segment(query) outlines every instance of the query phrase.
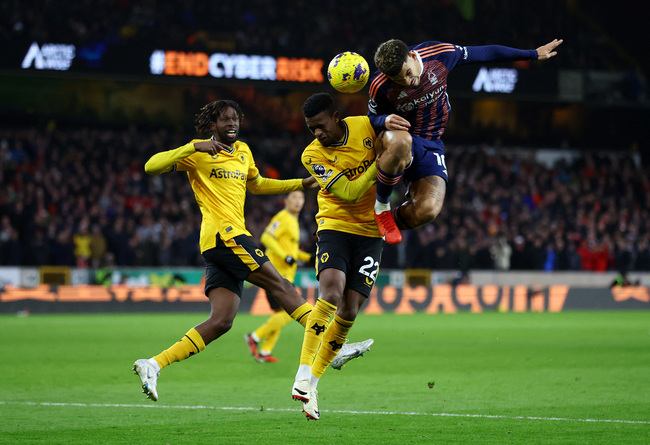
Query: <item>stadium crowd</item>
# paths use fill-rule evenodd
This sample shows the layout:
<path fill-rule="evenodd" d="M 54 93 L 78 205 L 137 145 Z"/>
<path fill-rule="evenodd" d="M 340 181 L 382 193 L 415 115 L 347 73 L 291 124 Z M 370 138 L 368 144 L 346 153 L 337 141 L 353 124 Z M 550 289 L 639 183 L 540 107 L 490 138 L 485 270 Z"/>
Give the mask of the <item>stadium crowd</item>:
<path fill-rule="evenodd" d="M 551 165 L 543 164 L 526 155 L 491 147 L 447 147 L 446 154 L 450 177 L 446 207 L 435 222 L 405 235 L 405 240 L 398 246 L 386 246 L 382 268 L 429 268 L 439 270 L 501 269 L 552 270 L 650 270 L 650 171 L 633 157 L 585 152 L 574 160 L 561 156 Z M 143 172 L 143 165 L 153 153 L 179 146 L 193 137 L 173 134 L 161 129 L 116 128 L 101 126 L 66 129 L 50 127 L 0 128 L 0 265 L 64 265 L 82 267 L 129 266 L 203 266 L 197 247 L 200 216 L 185 174 L 175 173 L 151 177 Z M 306 177 L 298 156 L 310 138 L 262 138 L 247 140 L 265 177 Z M 257 241 L 270 217 L 282 207 L 282 196 L 248 196 L 246 206 L 247 224 Z M 317 210 L 314 194 L 309 194 L 301 217 L 303 249 L 313 249 L 314 216 Z"/>

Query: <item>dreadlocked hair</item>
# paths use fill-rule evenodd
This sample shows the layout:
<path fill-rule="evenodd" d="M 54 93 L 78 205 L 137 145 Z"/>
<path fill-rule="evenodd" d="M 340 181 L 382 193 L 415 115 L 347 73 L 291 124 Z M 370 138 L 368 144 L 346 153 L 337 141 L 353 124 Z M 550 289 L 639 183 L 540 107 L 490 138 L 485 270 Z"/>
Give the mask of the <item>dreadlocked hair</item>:
<path fill-rule="evenodd" d="M 234 109 L 238 116 L 240 121 L 243 119 L 244 115 L 239 105 L 235 101 L 229 100 L 217 100 L 219 101 L 214 101 L 202 107 L 196 117 L 195 121 L 196 123 L 195 128 L 198 133 L 204 134 L 206 133 L 211 134 L 212 130 L 211 126 L 224 111 L 226 109 L 230 107 Z"/>

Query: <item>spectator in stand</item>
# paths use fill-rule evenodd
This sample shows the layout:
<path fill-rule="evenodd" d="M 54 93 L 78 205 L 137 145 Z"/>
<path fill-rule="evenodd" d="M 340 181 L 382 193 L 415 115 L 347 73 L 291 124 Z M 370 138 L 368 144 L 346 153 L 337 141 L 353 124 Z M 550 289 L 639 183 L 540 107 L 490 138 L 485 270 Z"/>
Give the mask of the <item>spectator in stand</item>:
<path fill-rule="evenodd" d="M 46 236 L 44 228 L 39 227 L 35 232 L 33 237 L 27 244 L 26 253 L 23 264 L 27 265 L 36 266 L 47 264 L 50 262 L 50 242 Z"/>
<path fill-rule="evenodd" d="M 105 258 L 107 250 L 107 243 L 106 239 L 101 230 L 100 224 L 93 224 L 92 231 L 90 237 L 90 249 L 91 267 L 96 268 L 104 267 L 105 262 Z"/>
<path fill-rule="evenodd" d="M 76 266 L 76 258 L 74 252 L 75 247 L 72 238 L 71 230 L 65 227 L 62 231 L 57 233 L 53 244 L 52 253 L 52 265 L 71 266 Z"/>
<path fill-rule="evenodd" d="M 461 234 L 455 238 L 455 245 L 453 249 L 454 263 L 455 261 L 456 266 L 462 277 L 467 277 L 470 271 L 473 267 L 475 251 L 473 246 L 470 246 L 466 234 Z"/>
<path fill-rule="evenodd" d="M 415 230 L 413 232 L 408 238 L 406 249 L 406 256 L 407 260 L 406 265 L 407 268 L 421 269 L 426 268 L 433 268 L 433 260 L 431 257 L 433 253 L 434 230 L 433 226 L 429 225 Z"/>
<path fill-rule="evenodd" d="M 3 264 L 17 266 L 23 264 L 23 249 L 19 240 L 18 231 L 12 228 L 10 228 L 6 233 L 6 238 L 0 245 L 1 257 Z"/>
<path fill-rule="evenodd" d="M 556 255 L 555 259 L 554 270 L 558 270 L 562 271 L 566 270 L 570 270 L 570 263 L 569 252 L 567 243 L 562 236 L 555 236 L 555 251 Z"/>
<path fill-rule="evenodd" d="M 113 253 L 117 266 L 127 266 L 132 255 L 132 250 L 129 245 L 129 235 L 126 230 L 124 217 L 117 217 L 114 221 L 111 227 L 107 227 L 107 245 L 108 251 Z"/>
<path fill-rule="evenodd" d="M 556 264 L 556 255 L 554 245 L 552 241 L 547 243 L 546 248 L 546 257 L 543 266 L 543 270 L 549 272 L 555 270 Z"/>
<path fill-rule="evenodd" d="M 622 237 L 618 237 L 615 255 L 615 263 L 617 269 L 621 275 L 626 276 L 629 271 L 634 269 L 634 265 L 636 261 L 636 256 L 637 254 L 634 250 L 634 244 L 632 240 Z"/>
<path fill-rule="evenodd" d="M 514 239 L 514 245 L 511 256 L 511 270 L 526 270 L 530 268 L 529 265 L 530 258 L 526 249 L 526 242 L 524 237 L 518 234 Z"/>
<path fill-rule="evenodd" d="M 505 271 L 510 270 L 510 265 L 512 253 L 512 249 L 505 236 L 500 236 L 497 240 L 497 242 L 493 244 L 490 250 L 493 257 L 495 268 L 499 270 Z"/>
<path fill-rule="evenodd" d="M 78 233 L 73 234 L 74 254 L 76 261 L 76 266 L 80 268 L 87 268 L 89 265 L 89 260 L 91 256 L 91 244 L 92 240 L 88 230 L 88 223 L 85 221 L 80 225 Z"/>
<path fill-rule="evenodd" d="M 531 270 L 545 270 L 545 266 L 547 258 L 547 253 L 545 244 L 543 239 L 539 237 L 535 237 L 528 245 L 529 246 L 527 255 L 530 255 L 530 261 L 529 265 Z"/>
<path fill-rule="evenodd" d="M 456 267 L 454 253 L 448 245 L 444 244 L 436 244 L 435 246 L 432 267 L 435 270 L 451 270 Z"/>
<path fill-rule="evenodd" d="M 594 256 L 595 258 L 594 244 L 589 242 L 587 239 L 583 239 L 578 247 L 577 252 L 581 259 L 581 270 L 595 270 L 595 265 Z"/>
<path fill-rule="evenodd" d="M 650 243 L 647 235 L 641 239 L 637 242 L 636 247 L 636 259 L 635 264 L 633 269 L 635 270 L 650 271 Z"/>

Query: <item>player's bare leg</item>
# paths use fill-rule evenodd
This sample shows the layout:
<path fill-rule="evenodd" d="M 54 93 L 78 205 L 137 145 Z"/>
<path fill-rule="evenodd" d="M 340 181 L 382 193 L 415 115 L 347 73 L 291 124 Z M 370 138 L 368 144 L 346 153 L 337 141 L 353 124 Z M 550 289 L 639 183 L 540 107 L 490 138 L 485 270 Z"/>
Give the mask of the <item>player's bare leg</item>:
<path fill-rule="evenodd" d="M 209 291 L 208 296 L 211 307 L 211 313 L 209 318 L 194 328 L 202 336 L 205 346 L 215 340 L 230 330 L 239 307 L 240 297 L 233 292 L 225 288 L 214 288 Z"/>
<path fill-rule="evenodd" d="M 447 184 L 445 180 L 441 177 L 433 175 L 422 178 L 412 183 L 409 188 L 409 199 L 405 202 L 393 212 L 393 216 L 397 225 L 401 229 L 412 229 L 430 223 L 438 216 L 442 209 L 446 193 Z"/>
<path fill-rule="evenodd" d="M 212 288 L 207 295 L 211 305 L 211 313 L 208 319 L 191 329 L 177 342 L 159 354 L 149 359 L 139 359 L 133 364 L 133 369 L 140 378 L 142 385 L 142 392 L 154 401 L 158 401 L 157 382 L 161 369 L 175 362 L 184 360 L 202 351 L 205 346 L 227 332 L 231 328 L 239 306 L 240 298 L 237 294 L 225 288 Z"/>
<path fill-rule="evenodd" d="M 280 275 L 270 262 L 266 262 L 261 267 L 250 273 L 246 280 L 255 285 L 262 288 L 277 301 L 288 314 L 292 315 L 295 310 L 307 302 L 299 296 L 293 285 L 287 280 Z"/>

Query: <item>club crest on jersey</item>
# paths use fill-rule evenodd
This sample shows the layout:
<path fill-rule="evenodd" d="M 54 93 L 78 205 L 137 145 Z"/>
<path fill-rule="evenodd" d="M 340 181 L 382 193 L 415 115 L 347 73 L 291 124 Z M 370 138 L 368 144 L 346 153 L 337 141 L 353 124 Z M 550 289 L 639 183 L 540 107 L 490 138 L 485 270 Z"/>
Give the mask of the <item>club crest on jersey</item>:
<path fill-rule="evenodd" d="M 243 164 L 245 164 L 246 160 L 245 161 L 245 157 L 243 153 L 242 154 L 241 152 L 239 156 L 242 163 Z"/>
<path fill-rule="evenodd" d="M 363 145 L 368 149 L 374 148 L 373 147 L 373 142 L 372 138 L 368 137 L 363 140 Z"/>
<path fill-rule="evenodd" d="M 436 74 L 432 71 L 428 71 L 427 76 L 432 85 L 434 85 L 439 82 L 438 81 Z"/>
<path fill-rule="evenodd" d="M 255 252 L 259 257 L 263 257 L 264 255 L 264 254 L 260 249 L 256 249 Z"/>
<path fill-rule="evenodd" d="M 323 253 L 325 254 L 321 255 L 321 263 L 325 263 L 327 262 L 329 258 L 329 254 L 327 253 Z"/>

